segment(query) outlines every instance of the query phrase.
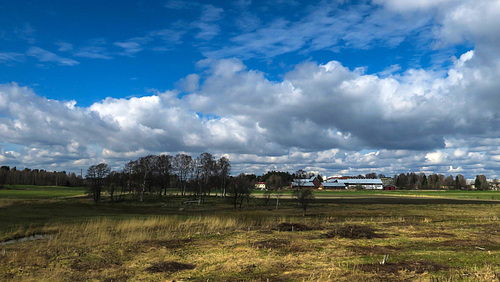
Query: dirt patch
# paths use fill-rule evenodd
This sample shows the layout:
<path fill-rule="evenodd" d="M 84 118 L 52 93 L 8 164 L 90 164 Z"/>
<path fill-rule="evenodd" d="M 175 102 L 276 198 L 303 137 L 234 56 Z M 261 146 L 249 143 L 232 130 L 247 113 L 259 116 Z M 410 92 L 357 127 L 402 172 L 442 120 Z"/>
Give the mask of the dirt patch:
<path fill-rule="evenodd" d="M 358 268 L 366 272 L 381 273 L 389 273 L 396 274 L 401 271 L 407 271 L 414 272 L 418 274 L 421 274 L 425 272 L 435 272 L 443 270 L 448 270 L 452 267 L 449 266 L 432 262 L 430 261 L 420 260 L 418 261 L 403 262 L 393 263 L 388 263 L 382 264 L 378 263 L 358 265 Z"/>
<path fill-rule="evenodd" d="M 286 223 L 285 222 L 278 224 L 275 228 L 276 230 L 281 231 L 304 231 L 313 230 L 313 228 L 304 224 L 296 223 Z"/>
<path fill-rule="evenodd" d="M 373 246 L 350 246 L 349 249 L 354 252 L 360 255 L 381 255 L 392 254 L 395 252 L 400 250 L 401 249 L 396 247 L 390 246 L 381 246 L 375 245 Z"/>
<path fill-rule="evenodd" d="M 194 269 L 196 265 L 183 263 L 175 262 L 171 262 L 165 261 L 167 262 L 162 262 L 156 263 L 146 269 L 146 271 L 150 272 L 151 273 L 159 273 L 163 272 L 172 273 L 184 270 Z"/>
<path fill-rule="evenodd" d="M 347 225 L 343 226 L 338 226 L 324 234 L 323 236 L 327 238 L 338 238 L 359 239 L 370 239 L 375 238 L 380 236 L 375 233 L 375 229 L 369 226 L 355 225 Z"/>
<path fill-rule="evenodd" d="M 500 250 L 500 246 L 496 243 L 488 239 L 478 240 L 466 240 L 457 239 L 453 240 L 448 240 L 440 242 L 436 242 L 431 244 L 432 246 L 441 247 L 452 247 L 456 248 L 459 247 L 463 247 L 480 250 L 487 250 L 491 251 L 495 250 L 496 251 Z"/>
<path fill-rule="evenodd" d="M 483 234 L 496 235 L 500 235 L 500 225 L 496 223 L 492 223 L 494 224 L 482 224 L 470 225 L 471 228 L 479 228 L 482 230 L 478 233 Z"/>
<path fill-rule="evenodd" d="M 265 240 L 254 243 L 254 246 L 258 248 L 273 249 L 281 249 L 289 246 L 290 245 L 290 241 L 285 239 L 280 239 L 277 238 L 273 239 Z"/>

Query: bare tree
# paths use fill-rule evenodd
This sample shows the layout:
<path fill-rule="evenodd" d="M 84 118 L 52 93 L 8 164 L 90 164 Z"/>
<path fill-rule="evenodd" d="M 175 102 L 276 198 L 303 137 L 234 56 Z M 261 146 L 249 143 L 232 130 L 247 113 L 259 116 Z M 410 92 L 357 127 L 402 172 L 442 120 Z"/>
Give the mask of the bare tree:
<path fill-rule="evenodd" d="M 153 183 L 153 179 L 155 172 L 156 167 L 157 169 L 156 162 L 156 156 L 152 155 L 148 155 L 148 156 L 140 158 L 132 163 L 132 173 L 138 177 L 140 190 L 140 201 L 142 202 L 144 199 L 144 195 L 146 191 L 151 192 L 151 188 Z"/>
<path fill-rule="evenodd" d="M 298 206 L 300 206 L 303 210 L 303 215 L 305 216 L 307 209 L 314 200 L 315 198 L 312 192 L 312 190 L 313 189 L 305 188 L 300 189 L 295 190 L 293 194 L 297 201 Z"/>
<path fill-rule="evenodd" d="M 193 170 L 193 160 L 191 156 L 184 154 L 178 154 L 174 157 L 173 164 L 175 170 L 176 170 L 182 195 L 185 195 L 186 192 L 186 188 L 187 180 L 189 176 Z"/>
<path fill-rule="evenodd" d="M 240 210 L 242 208 L 242 204 L 245 199 L 249 199 L 253 186 L 252 182 L 243 174 L 241 174 L 234 178 L 233 178 L 228 186 L 228 193 L 232 203 L 235 209 L 239 206 Z"/>
<path fill-rule="evenodd" d="M 282 194 L 282 190 L 283 182 L 282 177 L 277 174 L 273 174 L 267 179 L 266 184 L 266 189 L 276 196 L 276 209 L 278 209 L 279 205 L 279 199 L 281 198 Z"/>
<path fill-rule="evenodd" d="M 198 163 L 200 171 L 200 177 L 201 182 L 199 187 L 200 197 L 202 197 L 202 202 L 204 202 L 204 196 L 207 191 L 210 195 L 211 185 L 210 180 L 215 174 L 216 162 L 212 154 L 206 152 L 199 155 L 199 163 Z"/>
<path fill-rule="evenodd" d="M 164 154 L 164 155 L 157 156 L 156 160 L 157 162 L 156 166 L 157 170 L 157 178 L 158 184 L 160 187 L 159 192 L 159 196 L 161 196 L 162 190 L 164 191 L 164 195 L 167 195 L 167 187 L 169 187 L 172 168 L 172 157 L 168 155 Z"/>
<path fill-rule="evenodd" d="M 218 162 L 217 165 L 219 169 L 218 170 L 220 176 L 221 192 L 223 197 L 226 197 L 226 193 L 227 183 L 230 175 L 231 169 L 231 165 L 229 161 L 230 160 L 225 157 L 221 157 Z"/>
<path fill-rule="evenodd" d="M 89 167 L 86 174 L 86 178 L 90 183 L 90 191 L 93 197 L 94 202 L 99 205 L 101 198 L 101 191 L 104 184 L 105 179 L 111 171 L 109 166 L 105 163 L 101 163 L 97 165 L 93 165 Z"/>

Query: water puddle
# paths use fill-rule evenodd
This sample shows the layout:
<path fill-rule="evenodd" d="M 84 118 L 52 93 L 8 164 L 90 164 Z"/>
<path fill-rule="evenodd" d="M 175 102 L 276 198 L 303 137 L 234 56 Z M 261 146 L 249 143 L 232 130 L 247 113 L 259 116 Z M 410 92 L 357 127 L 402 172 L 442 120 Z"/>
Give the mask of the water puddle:
<path fill-rule="evenodd" d="M 36 234 L 34 235 L 25 237 L 17 239 L 7 240 L 9 241 L 0 242 L 0 245 L 6 245 L 21 242 L 25 242 L 43 239 L 51 239 L 55 236 L 53 235 L 46 235 Z"/>

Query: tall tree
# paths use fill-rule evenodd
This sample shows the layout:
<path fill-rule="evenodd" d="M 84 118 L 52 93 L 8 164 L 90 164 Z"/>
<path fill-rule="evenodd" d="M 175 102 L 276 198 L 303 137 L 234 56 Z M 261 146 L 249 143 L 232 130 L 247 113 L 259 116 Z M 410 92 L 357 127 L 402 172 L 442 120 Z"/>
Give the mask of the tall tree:
<path fill-rule="evenodd" d="M 294 190 L 293 195 L 296 198 L 298 206 L 302 208 L 303 210 L 303 216 L 305 216 L 307 209 L 314 200 L 315 198 L 313 194 L 312 189 L 310 189 L 306 187 L 307 188 L 301 188 Z"/>
<path fill-rule="evenodd" d="M 489 185 L 488 183 L 485 175 L 481 174 L 482 175 L 477 175 L 475 181 L 475 188 L 478 190 L 487 190 L 489 189 Z"/>
<path fill-rule="evenodd" d="M 302 169 L 298 169 L 300 170 L 296 171 L 295 176 L 295 178 L 302 179 L 306 179 L 308 175 L 306 171 Z"/>
<path fill-rule="evenodd" d="M 200 187 L 200 197 L 202 197 L 202 202 L 204 202 L 204 196 L 207 192 L 210 194 L 212 184 L 210 181 L 215 173 L 216 167 L 216 162 L 212 154 L 207 152 L 203 152 L 199 157 L 200 179 L 201 180 Z"/>
<path fill-rule="evenodd" d="M 281 197 L 282 193 L 283 181 L 281 176 L 277 174 L 273 174 L 267 179 L 266 183 L 266 187 L 269 192 L 273 193 L 276 197 L 276 209 L 278 209 L 279 205 L 279 200 Z"/>
<path fill-rule="evenodd" d="M 186 192 L 187 182 L 189 176 L 193 170 L 193 160 L 191 156 L 184 154 L 177 154 L 174 158 L 173 162 L 173 166 L 175 170 L 177 173 L 179 184 L 182 196 L 183 194 L 184 196 Z"/>
<path fill-rule="evenodd" d="M 252 182 L 246 178 L 244 174 L 241 174 L 231 180 L 228 186 L 228 193 L 232 203 L 235 209 L 239 206 L 240 210 L 244 200 L 249 198 L 251 194 L 253 186 Z"/>
<path fill-rule="evenodd" d="M 227 185 L 230 175 L 231 169 L 231 165 L 228 158 L 224 157 L 221 157 L 218 161 L 217 165 L 219 169 L 218 170 L 220 176 L 221 192 L 223 197 L 226 197 L 226 191 Z"/>
<path fill-rule="evenodd" d="M 93 165 L 89 167 L 86 174 L 86 178 L 89 182 L 90 187 L 90 191 L 93 197 L 94 203 L 99 204 L 101 200 L 101 191 L 104 184 L 105 179 L 111 171 L 110 166 L 105 163 L 101 163 L 97 165 Z"/>
<path fill-rule="evenodd" d="M 167 195 L 167 188 L 170 184 L 170 181 L 172 169 L 172 157 L 168 155 L 164 154 L 163 155 L 157 156 L 156 160 L 157 164 L 156 163 L 157 173 L 157 181 L 160 188 L 159 191 L 159 196 L 161 196 L 162 190 L 164 191 L 164 195 Z"/>
<path fill-rule="evenodd" d="M 8 166 L 1 166 L 0 169 L 0 188 L 4 188 L 4 186 L 8 181 L 8 179 L 10 171 L 10 167 Z"/>

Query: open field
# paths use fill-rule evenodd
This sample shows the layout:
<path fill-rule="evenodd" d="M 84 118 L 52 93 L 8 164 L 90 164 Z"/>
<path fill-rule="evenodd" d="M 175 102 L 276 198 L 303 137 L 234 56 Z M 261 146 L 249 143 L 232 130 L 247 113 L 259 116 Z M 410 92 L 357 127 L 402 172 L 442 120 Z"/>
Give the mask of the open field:
<path fill-rule="evenodd" d="M 390 191 L 374 190 L 362 190 L 358 191 L 354 190 L 323 190 L 319 191 L 315 191 L 316 198 L 329 198 L 342 197 L 346 198 L 351 197 L 374 196 L 381 197 L 396 197 L 400 196 L 405 197 L 418 197 L 435 198 L 458 199 L 485 200 L 500 200 L 500 191 L 472 191 L 450 190 L 394 190 Z M 260 190 L 255 190 L 254 195 L 261 195 L 265 193 Z M 282 194 L 291 198 L 292 193 L 293 192 L 289 191 Z"/>
<path fill-rule="evenodd" d="M 345 280 L 395 280 L 497 280 L 500 276 L 500 206 L 497 201 L 480 202 L 472 200 L 463 200 L 450 204 L 418 202 L 419 197 L 394 197 L 408 202 L 388 204 L 380 199 L 391 198 L 385 194 L 373 195 L 371 204 L 362 204 L 370 195 L 360 193 L 346 198 L 360 200 L 349 203 L 320 197 L 304 217 L 293 201 L 284 198 L 278 211 L 273 208 L 273 202 L 266 208 L 262 199 L 253 199 L 241 210 L 235 210 L 221 199 L 211 198 L 203 205 L 182 205 L 185 197 L 151 198 L 143 203 L 127 201 L 94 206 L 88 198 L 43 197 L 37 200 L 22 198 L 2 198 L 4 205 L 0 207 L 0 242 L 34 235 L 40 235 L 38 240 L 21 242 L 15 241 L 0 245 L 0 280 L 48 280 L 161 281 L 169 280 L 220 281 L 250 280 L 259 281 Z"/>
<path fill-rule="evenodd" d="M 45 186 L 23 185 L 17 185 L 13 186 L 9 186 L 5 189 L 0 189 L 0 199 L 44 199 L 76 196 L 83 195 L 85 192 L 84 188 L 80 187 L 51 186 Z"/>

